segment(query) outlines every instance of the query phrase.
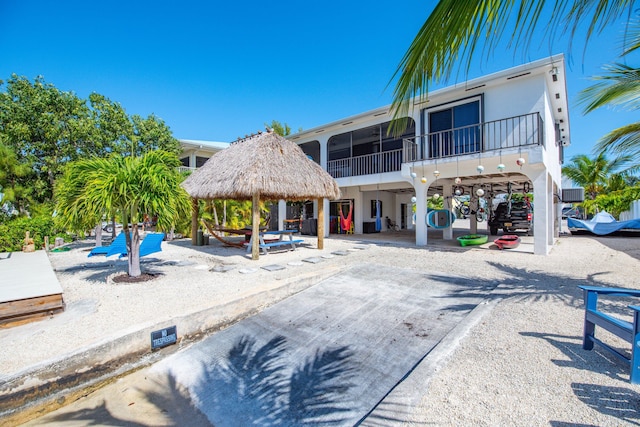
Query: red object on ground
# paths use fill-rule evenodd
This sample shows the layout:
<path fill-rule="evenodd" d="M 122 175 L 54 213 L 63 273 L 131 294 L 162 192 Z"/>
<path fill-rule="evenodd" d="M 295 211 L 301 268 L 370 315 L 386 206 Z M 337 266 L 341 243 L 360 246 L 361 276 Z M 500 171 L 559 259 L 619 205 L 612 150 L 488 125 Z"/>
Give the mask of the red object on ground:
<path fill-rule="evenodd" d="M 501 250 L 506 249 L 515 248 L 519 246 L 521 240 L 519 236 L 515 235 L 504 235 L 493 241 Z"/>

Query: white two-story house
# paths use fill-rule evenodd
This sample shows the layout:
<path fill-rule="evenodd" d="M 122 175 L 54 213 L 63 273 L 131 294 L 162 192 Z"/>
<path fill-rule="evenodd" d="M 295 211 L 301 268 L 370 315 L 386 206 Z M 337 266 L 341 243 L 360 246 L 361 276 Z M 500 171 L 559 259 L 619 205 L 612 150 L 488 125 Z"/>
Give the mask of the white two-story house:
<path fill-rule="evenodd" d="M 403 228 L 415 231 L 415 245 L 427 246 L 427 199 L 436 195 L 443 198 L 444 208 L 452 209 L 460 193 L 470 195 L 473 202 L 482 193 L 485 200 L 510 188 L 514 192 L 533 193 L 534 254 L 547 254 L 558 234 L 561 204 L 561 165 L 563 161 L 563 148 L 570 143 L 570 133 L 564 56 L 557 55 L 431 92 L 426 99 L 416 99 L 408 119 L 409 124 L 401 137 L 391 136 L 388 131 L 393 116 L 389 106 L 380 108 L 319 126 L 287 137 L 299 145 L 307 155 L 317 162 L 335 178 L 342 190 L 342 201 L 325 201 L 325 230 L 333 233 L 339 209 L 346 205 L 353 206 L 354 234 L 368 232 L 374 220 L 388 217 Z M 474 233 L 487 224 L 478 224 L 472 215 L 469 232 Z M 444 239 L 453 239 L 452 226 L 441 229 Z M 383 220 L 382 231 L 387 227 Z"/>

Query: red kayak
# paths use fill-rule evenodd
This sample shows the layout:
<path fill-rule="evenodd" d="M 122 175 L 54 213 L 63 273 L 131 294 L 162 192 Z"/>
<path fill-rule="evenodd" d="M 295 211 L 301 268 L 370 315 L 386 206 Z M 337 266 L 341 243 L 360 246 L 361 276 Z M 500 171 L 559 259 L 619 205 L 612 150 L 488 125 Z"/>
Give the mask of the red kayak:
<path fill-rule="evenodd" d="M 493 241 L 501 250 L 504 249 L 517 248 L 519 245 L 521 240 L 519 236 L 515 235 L 504 235 Z"/>

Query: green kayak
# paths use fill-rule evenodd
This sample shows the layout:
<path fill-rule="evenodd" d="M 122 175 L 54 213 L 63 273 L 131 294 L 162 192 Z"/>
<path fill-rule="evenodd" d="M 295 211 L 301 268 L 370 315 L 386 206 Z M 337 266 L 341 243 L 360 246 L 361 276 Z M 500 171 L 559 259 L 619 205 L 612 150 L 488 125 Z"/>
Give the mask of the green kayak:
<path fill-rule="evenodd" d="M 470 235 L 464 235 L 457 238 L 461 245 L 462 246 L 480 245 L 485 243 L 489 240 L 487 235 L 473 234 Z"/>

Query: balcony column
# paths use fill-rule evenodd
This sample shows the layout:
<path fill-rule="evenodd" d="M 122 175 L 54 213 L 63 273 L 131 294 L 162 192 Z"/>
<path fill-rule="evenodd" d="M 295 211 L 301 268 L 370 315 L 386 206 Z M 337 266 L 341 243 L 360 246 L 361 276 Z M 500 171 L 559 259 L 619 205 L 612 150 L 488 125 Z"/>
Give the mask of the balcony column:
<path fill-rule="evenodd" d="M 427 211 L 427 191 L 428 187 L 426 183 L 423 183 L 417 180 L 414 185 L 416 193 L 416 215 L 415 226 L 416 246 L 427 246 L 427 227 L 425 219 Z"/>
<path fill-rule="evenodd" d="M 442 196 L 444 199 L 444 203 L 443 207 L 451 212 L 453 211 L 452 187 L 451 183 L 447 182 L 443 184 L 443 192 Z M 443 229 L 443 240 L 453 240 L 453 223 L 451 223 L 449 227 Z"/>
<path fill-rule="evenodd" d="M 478 227 L 478 223 L 476 219 L 476 215 L 471 213 L 469 214 L 470 234 L 477 234 Z"/>
<path fill-rule="evenodd" d="M 317 139 L 317 140 L 319 144 L 320 154 L 319 164 L 320 164 L 325 171 L 327 170 L 328 154 L 328 136 L 322 136 Z"/>
<path fill-rule="evenodd" d="M 532 181 L 533 185 L 534 202 L 533 219 L 534 249 L 534 254 L 539 255 L 547 255 L 553 241 L 553 227 L 550 226 L 553 224 L 553 214 L 552 181 L 545 169 L 541 169 L 535 176 L 528 175 Z"/>

